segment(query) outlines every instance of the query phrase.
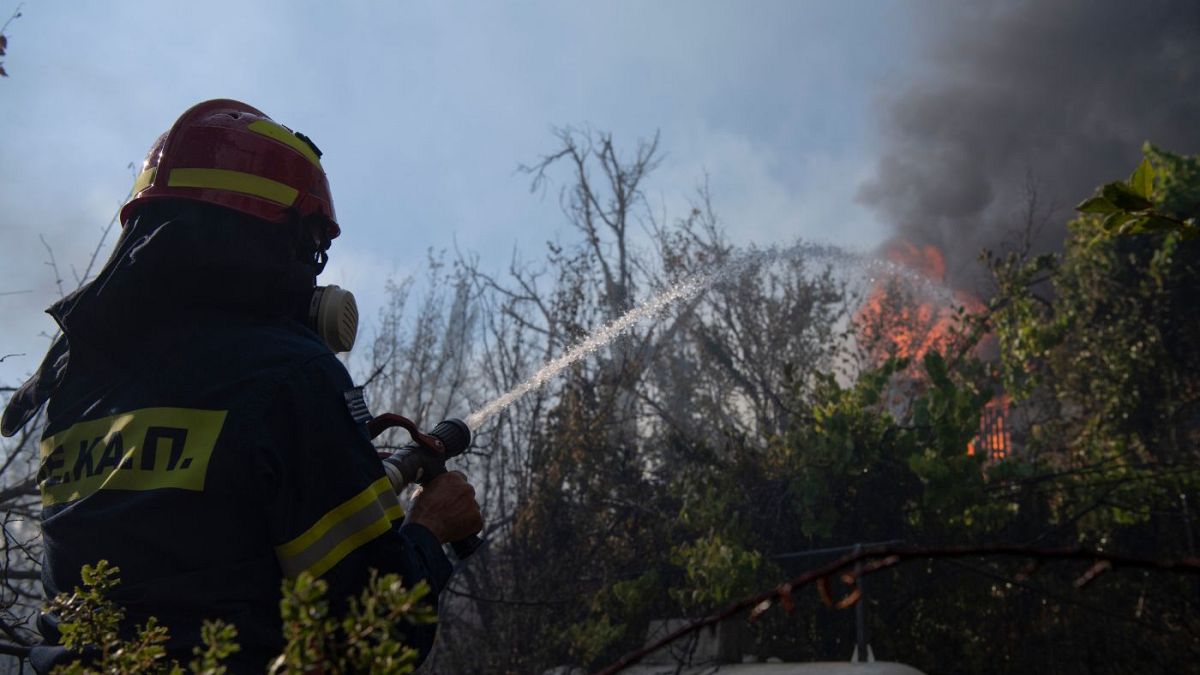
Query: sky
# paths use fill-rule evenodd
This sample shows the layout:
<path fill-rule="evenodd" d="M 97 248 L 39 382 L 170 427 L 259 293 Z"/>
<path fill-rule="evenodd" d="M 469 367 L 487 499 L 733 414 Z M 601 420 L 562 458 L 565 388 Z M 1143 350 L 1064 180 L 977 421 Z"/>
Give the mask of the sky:
<path fill-rule="evenodd" d="M 27 0 L 9 27 L 0 98 L 0 386 L 10 386 L 35 369 L 56 326 L 41 311 L 84 275 L 93 251 L 103 263 L 116 236 L 100 237 L 126 195 L 148 146 L 187 108 L 208 98 L 238 98 L 312 138 L 322 150 L 342 230 L 322 280 L 355 292 L 369 336 L 389 278 L 420 277 L 429 257 L 472 256 L 485 272 L 502 275 L 513 259 L 540 260 L 548 240 L 574 238 L 558 203 L 564 172 L 541 193 L 518 168 L 558 149 L 553 130 L 567 127 L 612 133 L 617 147 L 631 156 L 639 140 L 658 136 L 662 162 L 644 184 L 651 207 L 666 222 L 683 215 L 704 180 L 730 240 L 739 246 L 789 244 L 798 238 L 863 251 L 883 251 L 892 237 L 948 253 L 947 284 L 982 292 L 978 251 L 1014 241 L 1031 188 L 1038 193 L 1038 219 L 1050 223 L 1033 238 L 1042 251 L 1060 247 L 1072 206 L 1099 184 L 1125 176 L 1137 164 L 1144 140 L 1183 154 L 1200 153 L 1200 4 L 1194 0 L 1017 0 L 945 2 L 937 0 L 614 0 L 603 2 L 446 2 L 184 1 L 124 2 Z M 13 0 L 0 0 L 0 18 L 17 9 Z"/>
<path fill-rule="evenodd" d="M 854 194 L 872 169 L 873 102 L 903 75 L 921 28 L 909 8 L 897 2 L 475 2 L 114 2 L 27 0 L 8 29 L 7 78 L 0 80 L 0 299 L 0 357 L 0 384 L 15 383 L 35 369 L 56 326 L 41 310 L 59 297 L 51 251 L 66 290 L 73 287 L 130 186 L 147 147 L 186 107 L 219 96 L 243 100 L 311 138 L 321 147 L 344 234 L 335 242 L 323 281 L 354 290 L 367 323 L 377 313 L 387 276 L 419 275 L 429 249 L 477 253 L 484 268 L 501 272 L 515 255 L 533 261 L 553 237 L 570 238 L 553 185 L 544 193 L 531 193 L 529 178 L 515 169 L 555 149 L 554 129 L 569 126 L 612 132 L 620 148 L 660 133 L 664 161 L 647 183 L 649 200 L 669 218 L 678 215 L 705 175 L 730 238 L 737 244 L 790 242 L 798 237 L 862 248 L 877 244 L 887 228 Z M 0 1 L 0 14 L 7 16 L 17 5 Z M 102 263 L 114 237 L 100 246 Z"/>

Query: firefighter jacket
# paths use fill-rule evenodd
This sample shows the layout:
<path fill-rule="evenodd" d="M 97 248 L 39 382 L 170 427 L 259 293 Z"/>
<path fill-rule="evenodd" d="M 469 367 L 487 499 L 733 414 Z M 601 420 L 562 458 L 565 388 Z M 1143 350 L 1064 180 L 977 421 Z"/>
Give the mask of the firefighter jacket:
<path fill-rule="evenodd" d="M 97 301 L 95 284 L 51 308 L 66 336 L 48 355 L 37 386 L 50 394 L 38 482 L 43 500 L 44 586 L 48 597 L 81 585 L 80 568 L 104 559 L 121 569 L 115 600 L 125 608 L 129 627 L 154 616 L 171 630 L 170 654 L 187 663 L 204 619 L 222 619 L 237 626 L 240 649 L 232 670 L 263 673 L 267 659 L 279 653 L 282 643 L 279 609 L 281 581 L 304 572 L 326 579 L 335 613 L 365 585 L 371 569 L 402 574 L 407 586 L 425 579 L 438 594 L 449 578 L 450 565 L 436 538 L 421 525 L 403 525 L 403 513 L 367 434 L 360 394 L 343 366 L 310 329 L 293 320 L 243 307 L 175 300 L 131 306 L 117 283 L 108 283 L 105 301 Z M 432 641 L 433 627 L 410 630 L 410 642 L 426 653 Z M 34 663 L 42 669 L 64 658 L 60 650 L 44 650 Z M 53 616 L 42 622 L 49 644 L 56 638 Z"/>

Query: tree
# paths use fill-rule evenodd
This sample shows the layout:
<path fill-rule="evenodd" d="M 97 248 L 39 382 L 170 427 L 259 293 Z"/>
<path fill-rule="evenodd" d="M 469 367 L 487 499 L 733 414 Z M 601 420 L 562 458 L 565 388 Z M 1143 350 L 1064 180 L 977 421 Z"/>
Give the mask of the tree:
<path fill-rule="evenodd" d="M 722 270 L 704 291 L 667 311 L 654 322 L 637 325 L 501 412 L 479 430 L 484 484 L 496 486 L 485 506 L 490 518 L 491 550 L 466 567 L 451 591 L 469 601 L 461 622 L 445 631 L 447 643 L 523 645 L 489 652 L 446 650 L 434 667 L 447 672 L 534 671 L 568 661 L 591 662 L 640 642 L 648 622 L 706 600 L 689 592 L 689 579 L 720 579 L 720 565 L 728 570 L 762 556 L 739 542 L 733 547 L 700 516 L 679 523 L 679 511 L 700 507 L 699 485 L 688 484 L 689 476 L 711 483 L 744 451 L 762 452 L 768 436 L 786 427 L 790 414 L 784 398 L 799 383 L 815 387 L 814 373 L 831 358 L 831 337 L 844 308 L 841 289 L 831 276 L 790 251 L 739 250 L 724 239 L 705 187 L 701 189 L 689 214 L 668 224 L 652 214 L 642 195 L 658 159 L 656 139 L 638 143 L 626 159 L 609 134 L 565 129 L 557 133 L 559 148 L 527 168 L 540 190 L 564 168 L 567 178 L 559 200 L 576 240 L 551 243 L 540 268 L 514 262 L 506 279 L 476 272 L 474 297 L 482 304 L 483 330 L 478 367 L 498 395 L 604 324 L 684 281 Z M 743 576 L 711 597 L 724 598 L 746 586 Z M 546 622 L 548 610 L 566 624 Z"/>
<path fill-rule="evenodd" d="M 1085 201 L 1084 216 L 1069 225 L 1064 253 L 1032 257 L 1021 247 L 1005 257 L 985 256 L 1000 289 L 981 311 L 962 315 L 956 343 L 951 351 L 928 350 L 917 364 L 894 358 L 848 377 L 823 376 L 813 390 L 800 387 L 787 400 L 791 422 L 766 453 L 740 452 L 732 465 L 687 476 L 696 496 L 684 504 L 684 525 L 699 516 L 714 532 L 702 554 L 679 560 L 693 591 L 722 587 L 707 581 L 717 571 L 726 582 L 748 572 L 780 580 L 787 563 L 769 555 L 771 545 L 784 540 L 812 548 L 891 539 L 932 543 L 988 542 L 1021 546 L 1091 547 L 1161 561 L 1196 555 L 1188 498 L 1198 488 L 1195 339 L 1198 328 L 1195 238 L 1190 236 L 1200 184 L 1197 160 L 1147 148 L 1148 162 L 1117 190 L 1139 196 L 1120 208 L 1121 224 Z M 876 653 L 934 672 L 1112 671 L 1186 669 L 1200 651 L 1196 580 L 1172 575 L 1145 575 L 1013 562 L 951 559 L 931 562 L 922 570 L 873 574 L 868 611 Z M 789 600 L 797 618 L 765 617 L 748 651 L 804 660 L 849 654 L 850 617 L 824 608 L 811 596 Z M 980 431 L 980 411 L 998 389 L 1015 397 L 1009 417 L 1016 451 L 999 461 L 968 453 L 968 444 Z M 982 360 L 970 347 L 990 330 L 996 334 L 1000 360 Z M 886 317 L 920 317 L 903 309 L 904 292 L 885 295 Z M 716 608 L 712 597 L 696 609 L 701 615 Z M 892 392 L 903 391 L 904 406 L 891 405 Z M 754 484 L 771 485 L 767 492 L 743 489 Z M 765 561 L 746 552 L 766 552 Z"/>
<path fill-rule="evenodd" d="M 1196 240 L 1188 235 L 1198 186 L 1195 160 L 1147 148 L 1148 161 L 1119 193 L 1140 191 L 1127 220 L 1162 218 L 1163 226 L 1113 227 L 1110 213 L 1090 213 L 1096 204 L 1083 203 L 1084 216 L 1069 225 L 1065 252 L 1056 255 L 987 257 L 1000 289 L 980 314 L 964 316 L 961 335 L 978 338 L 982 329 L 996 332 L 1000 361 L 982 361 L 961 348 L 951 353 L 927 352 L 919 368 L 920 384 L 906 387 L 907 406 L 896 411 L 882 400 L 897 377 L 910 377 L 901 361 L 859 374 L 850 387 L 829 377 L 810 402 L 779 446 L 782 462 L 758 469 L 793 491 L 791 518 L 776 519 L 772 534 L 785 534 L 787 521 L 798 523 L 813 547 L 894 538 L 919 542 L 1011 542 L 1016 545 L 1090 546 L 1164 560 L 1195 555 L 1188 497 L 1197 491 L 1196 343 Z M 969 672 L 1056 670 L 1095 672 L 1182 668 L 1200 653 L 1195 607 L 1198 586 L 1186 577 L 1114 575 L 1090 586 L 1087 596 L 1070 592 L 1080 570 L 1020 570 L 1009 563 L 932 563 L 923 574 L 893 573 L 872 581 L 875 651 L 936 673 L 947 664 Z M 966 445 L 980 430 L 980 410 L 998 386 L 1012 395 L 1017 453 L 997 463 L 967 454 Z M 849 635 L 845 616 L 838 632 L 815 604 L 800 604 L 799 614 L 813 617 L 811 643 L 793 638 L 789 650 L 794 659 L 838 653 L 836 635 Z M 1112 636 L 1134 630 L 1137 640 L 1112 640 Z M 745 499 L 738 512 L 761 511 Z M 745 542 L 757 528 L 742 527 Z"/>

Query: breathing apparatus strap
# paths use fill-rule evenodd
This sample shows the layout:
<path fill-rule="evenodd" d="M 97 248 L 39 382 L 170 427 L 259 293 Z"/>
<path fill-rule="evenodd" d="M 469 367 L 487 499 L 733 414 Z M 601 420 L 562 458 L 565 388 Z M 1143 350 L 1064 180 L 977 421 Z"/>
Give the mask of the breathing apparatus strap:
<path fill-rule="evenodd" d="M 330 349 L 338 353 L 350 351 L 355 342 L 359 318 L 357 305 L 353 294 L 335 285 L 314 286 L 304 311 L 304 322 L 317 333 Z M 297 256 L 300 261 L 312 268 L 314 278 L 320 275 L 326 267 L 329 258 L 328 253 L 331 244 L 325 220 L 311 219 L 300 219 L 297 228 Z"/>

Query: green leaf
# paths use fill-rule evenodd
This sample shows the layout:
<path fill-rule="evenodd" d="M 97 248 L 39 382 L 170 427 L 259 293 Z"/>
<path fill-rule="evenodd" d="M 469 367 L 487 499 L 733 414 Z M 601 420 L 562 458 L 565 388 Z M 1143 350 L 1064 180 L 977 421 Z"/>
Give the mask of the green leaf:
<path fill-rule="evenodd" d="M 1153 208 L 1152 202 L 1136 192 L 1127 184 L 1123 182 L 1113 182 L 1103 186 L 1101 194 L 1116 207 L 1125 211 L 1139 211 Z"/>
<path fill-rule="evenodd" d="M 1165 218 L 1157 216 L 1152 216 L 1141 219 L 1139 231 L 1152 232 L 1168 231 L 1180 229 L 1180 225 L 1178 222 Z"/>
<path fill-rule="evenodd" d="M 1146 232 L 1146 223 L 1151 219 L 1142 215 L 1141 217 L 1134 217 L 1121 225 L 1118 229 L 1117 234 L 1124 235 L 1140 234 Z"/>
<path fill-rule="evenodd" d="M 1148 159 L 1144 158 L 1129 179 L 1129 184 L 1135 193 L 1149 200 L 1152 195 L 1155 172 L 1153 167 Z"/>
<path fill-rule="evenodd" d="M 1107 232 L 1115 234 L 1122 225 L 1135 217 L 1130 214 L 1125 212 L 1115 212 L 1106 217 L 1102 226 Z"/>
<path fill-rule="evenodd" d="M 1082 202 L 1075 207 L 1077 211 L 1085 213 L 1107 214 L 1121 211 L 1114 204 L 1102 196 L 1095 196 Z"/>
<path fill-rule="evenodd" d="M 945 362 L 939 352 L 931 351 L 924 356 L 924 366 L 932 382 L 936 385 L 941 386 L 948 381 L 947 368 Z"/>

